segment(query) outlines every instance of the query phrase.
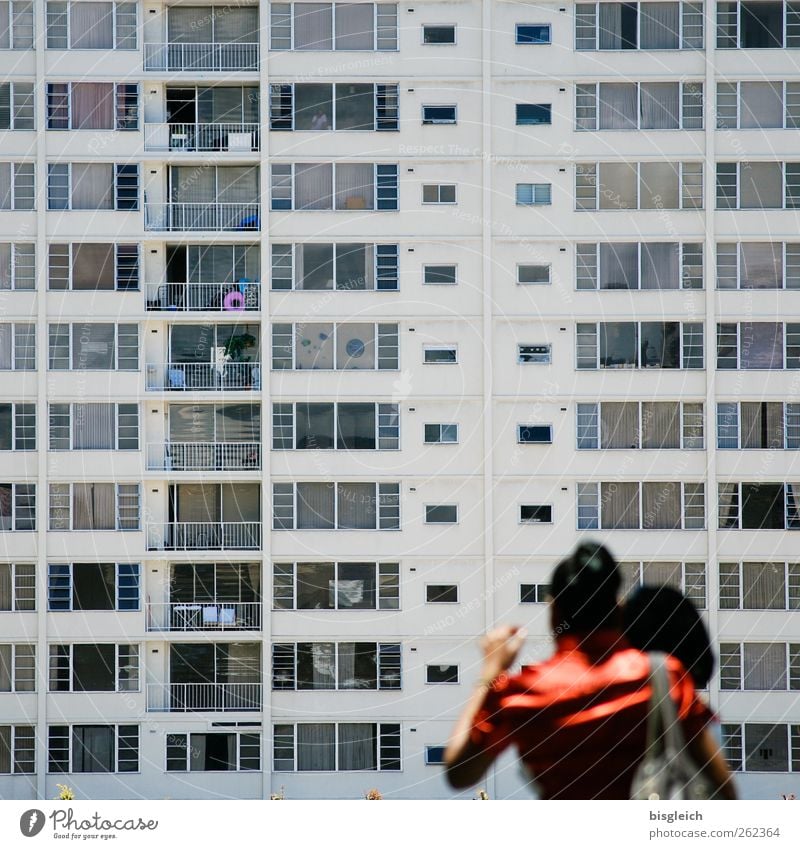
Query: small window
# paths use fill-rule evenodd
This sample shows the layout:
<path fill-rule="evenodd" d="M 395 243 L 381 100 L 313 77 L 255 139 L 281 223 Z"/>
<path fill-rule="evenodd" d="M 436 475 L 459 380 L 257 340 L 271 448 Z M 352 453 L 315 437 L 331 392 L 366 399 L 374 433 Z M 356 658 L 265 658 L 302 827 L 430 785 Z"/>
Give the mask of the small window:
<path fill-rule="evenodd" d="M 540 344 L 536 345 L 530 344 L 518 344 L 518 363 L 523 364 L 551 364 L 551 344 Z"/>
<path fill-rule="evenodd" d="M 553 442 L 552 425 L 547 424 L 543 425 L 520 424 L 517 428 L 517 442 L 520 444 L 549 444 Z"/>
<path fill-rule="evenodd" d="M 444 764 L 445 746 L 425 746 L 425 765 L 440 765 Z"/>
<path fill-rule="evenodd" d="M 454 584 L 435 585 L 431 584 L 426 585 L 426 603 L 458 603 L 458 585 Z"/>
<path fill-rule="evenodd" d="M 523 45 L 534 44 L 551 44 L 551 24 L 516 24 L 516 32 L 515 43 Z"/>
<path fill-rule="evenodd" d="M 423 25 L 423 44 L 452 45 L 456 43 L 456 29 L 455 25 L 440 25 Z"/>
<path fill-rule="evenodd" d="M 443 505 L 425 505 L 425 524 L 458 524 L 458 505 L 454 504 L 445 504 Z"/>
<path fill-rule="evenodd" d="M 456 204 L 456 184 L 425 184 L 423 187 L 422 200 L 423 204 Z"/>
<path fill-rule="evenodd" d="M 454 444 L 458 442 L 458 424 L 454 424 L 434 423 L 435 424 L 425 424 L 424 429 L 424 442 L 427 444 Z"/>
<path fill-rule="evenodd" d="M 516 124 L 521 126 L 528 125 L 548 125 L 552 123 L 551 116 L 551 104 L 516 104 Z"/>
<path fill-rule="evenodd" d="M 426 684 L 459 684 L 459 668 L 457 664 L 428 664 L 426 667 Z"/>
<path fill-rule="evenodd" d="M 423 269 L 423 283 L 429 285 L 454 285 L 457 281 L 457 266 L 452 263 L 447 265 L 425 265 Z"/>
<path fill-rule="evenodd" d="M 550 264 L 525 264 L 517 266 L 517 283 L 522 285 L 541 284 L 551 284 L 551 268 Z"/>
<path fill-rule="evenodd" d="M 549 592 L 549 586 L 545 584 L 530 584 L 524 583 L 520 585 L 520 604 L 537 604 L 546 603 Z"/>
<path fill-rule="evenodd" d="M 520 505 L 520 523 L 544 523 L 548 524 L 552 523 L 552 505 Z"/>
<path fill-rule="evenodd" d="M 457 349 L 455 346 L 424 346 L 424 364 L 454 364 L 458 362 Z"/>
<path fill-rule="evenodd" d="M 434 124 L 456 124 L 456 105 L 422 105 L 422 121 L 423 125 Z"/>
<path fill-rule="evenodd" d="M 551 184 L 547 183 L 522 183 L 516 185 L 516 204 L 525 206 L 534 205 L 551 205 Z"/>

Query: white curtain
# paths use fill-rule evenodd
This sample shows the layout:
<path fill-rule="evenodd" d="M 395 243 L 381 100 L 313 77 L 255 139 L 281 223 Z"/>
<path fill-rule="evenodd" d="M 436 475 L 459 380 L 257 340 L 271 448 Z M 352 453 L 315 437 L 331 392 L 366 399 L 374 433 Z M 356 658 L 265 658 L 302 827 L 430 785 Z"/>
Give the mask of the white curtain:
<path fill-rule="evenodd" d="M 258 5 L 235 8 L 230 6 L 216 7 L 214 11 L 213 19 L 215 43 L 254 43 L 258 41 L 259 24 L 258 19 Z"/>
<path fill-rule="evenodd" d="M 782 128 L 784 123 L 783 86 L 782 82 L 748 82 L 742 81 L 740 85 L 740 105 L 739 120 L 741 128 Z"/>
<path fill-rule="evenodd" d="M 639 447 L 639 406 L 637 402 L 602 402 L 601 407 L 601 448 L 622 448 L 627 449 Z"/>
<path fill-rule="evenodd" d="M 680 87 L 678 82 L 673 83 L 642 83 L 640 93 L 641 129 L 678 129 L 680 125 Z"/>
<path fill-rule="evenodd" d="M 216 166 L 172 166 L 170 172 L 171 200 L 176 203 L 197 203 L 208 204 L 217 200 Z"/>
<path fill-rule="evenodd" d="M 743 609 L 757 610 L 766 609 L 785 609 L 785 568 L 783 562 L 776 563 L 762 562 L 742 562 L 742 603 Z"/>
<path fill-rule="evenodd" d="M 170 6 L 168 12 L 168 43 L 211 43 L 213 39 L 213 16 L 211 7 L 190 7 Z"/>
<path fill-rule="evenodd" d="M 645 562 L 643 565 L 643 583 L 649 585 L 657 586 L 666 585 L 681 590 L 682 586 L 682 568 L 680 562 Z"/>
<path fill-rule="evenodd" d="M 680 23 L 679 6 L 678 2 L 644 2 L 639 4 L 640 30 L 641 34 L 640 45 L 642 49 L 677 49 L 679 45 Z"/>
<path fill-rule="evenodd" d="M 73 483 L 73 530 L 114 530 L 116 525 L 115 518 L 115 488 L 113 483 Z"/>
<path fill-rule="evenodd" d="M 176 487 L 177 509 L 177 522 L 219 522 L 221 516 L 220 487 L 216 484 L 181 484 Z"/>
<path fill-rule="evenodd" d="M 113 129 L 115 125 L 114 114 L 115 108 L 114 85 L 110 83 L 73 83 L 71 91 L 71 120 L 73 129 Z"/>
<path fill-rule="evenodd" d="M 681 527 L 681 510 L 680 483 L 672 481 L 661 481 L 657 482 L 643 482 L 642 487 L 642 527 L 646 529 L 677 529 Z"/>
<path fill-rule="evenodd" d="M 377 770 L 377 750 L 376 727 L 375 723 L 339 723 L 339 770 Z"/>
<path fill-rule="evenodd" d="M 222 522 L 256 522 L 260 520 L 260 488 L 258 484 L 252 483 L 238 483 L 236 484 L 222 484 L 221 488 L 222 506 Z"/>
<path fill-rule="evenodd" d="M 115 244 L 84 243 L 74 243 L 73 248 L 72 271 L 72 289 L 77 290 L 113 290 L 115 286 Z"/>
<path fill-rule="evenodd" d="M 637 87 L 635 83 L 599 83 L 599 130 L 637 129 Z"/>
<path fill-rule="evenodd" d="M 336 188 L 335 209 L 340 210 L 349 210 L 370 209 L 374 208 L 374 188 L 373 184 L 374 166 L 370 164 L 338 164 L 336 168 Z"/>
<path fill-rule="evenodd" d="M 600 289 L 638 289 L 639 259 L 638 246 L 637 242 L 623 243 L 616 243 L 602 242 L 600 246 Z"/>
<path fill-rule="evenodd" d="M 741 162 L 739 166 L 740 209 L 754 208 L 783 208 L 783 176 L 781 162 Z"/>
<path fill-rule="evenodd" d="M 740 288 L 760 288 L 771 289 L 782 288 L 783 278 L 783 259 L 782 242 L 742 242 L 741 246 Z"/>
<path fill-rule="evenodd" d="M 599 46 L 601 50 L 618 50 L 622 48 L 622 38 L 621 34 L 622 26 L 622 4 L 604 2 L 599 5 L 599 18 L 598 22 L 599 32 Z"/>
<path fill-rule="evenodd" d="M 605 529 L 639 529 L 639 484 L 635 482 L 602 482 L 601 489 L 602 526 Z"/>
<path fill-rule="evenodd" d="M 641 162 L 640 167 L 640 209 L 679 209 L 680 205 L 679 164 L 674 162 Z"/>
<path fill-rule="evenodd" d="M 337 484 L 338 516 L 338 529 L 375 529 L 377 524 L 376 486 L 372 483 L 358 483 L 349 482 Z"/>
<path fill-rule="evenodd" d="M 759 643 L 744 643 L 743 647 L 744 673 L 743 690 L 763 690 L 786 689 L 786 652 L 784 643 L 765 644 Z"/>
<path fill-rule="evenodd" d="M 373 369 L 375 365 L 375 325 L 370 323 L 344 323 L 338 325 L 336 337 L 336 365 L 338 369 Z"/>
<path fill-rule="evenodd" d="M 78 449 L 114 449 L 115 405 L 110 403 L 75 403 L 73 407 L 73 448 Z"/>
<path fill-rule="evenodd" d="M 114 45 L 113 18 L 113 2 L 77 2 L 73 1 L 69 4 L 70 14 L 70 25 L 71 47 L 75 49 L 112 49 Z"/>
<path fill-rule="evenodd" d="M 328 3 L 293 3 L 294 16 L 294 50 L 331 50 L 333 46 L 332 33 L 332 4 Z"/>
<path fill-rule="evenodd" d="M 334 512 L 335 484 L 328 482 L 298 482 L 297 487 L 297 516 L 296 527 L 300 529 L 334 529 Z"/>
<path fill-rule="evenodd" d="M 297 771 L 334 771 L 336 764 L 335 735 L 336 729 L 334 723 L 301 723 L 296 726 L 297 738 Z"/>
<path fill-rule="evenodd" d="M 222 167 L 217 169 L 217 201 L 221 203 L 258 203 L 259 191 L 258 166 L 248 166 L 246 167 Z"/>
<path fill-rule="evenodd" d="M 651 449 L 677 449 L 681 447 L 680 440 L 680 402 L 642 402 L 642 448 Z"/>
<path fill-rule="evenodd" d="M 599 201 L 600 209 L 632 209 L 636 207 L 637 187 L 637 170 L 635 164 L 623 163 L 600 163 L 598 167 L 599 173 Z"/>
<path fill-rule="evenodd" d="M 294 207 L 297 211 L 310 209 L 319 210 L 332 208 L 332 188 L 333 184 L 332 165 L 328 163 L 297 163 L 295 166 Z"/>
<path fill-rule="evenodd" d="M 114 209 L 114 166 L 110 164 L 90 164 L 72 163 L 72 208 L 77 210 Z"/>
<path fill-rule="evenodd" d="M 336 3 L 335 50 L 371 50 L 373 46 L 374 16 L 373 6 L 369 3 Z"/>
<path fill-rule="evenodd" d="M 644 242 L 641 247 L 641 289 L 678 289 L 680 285 L 680 245 L 676 243 Z"/>
<path fill-rule="evenodd" d="M 8 644 L 0 645 L 0 692 L 11 692 L 13 677 L 12 662 L 12 645 Z"/>
<path fill-rule="evenodd" d="M 0 162 L 0 209 L 11 209 L 13 205 L 13 186 L 12 167 L 13 163 L 9 162 Z"/>

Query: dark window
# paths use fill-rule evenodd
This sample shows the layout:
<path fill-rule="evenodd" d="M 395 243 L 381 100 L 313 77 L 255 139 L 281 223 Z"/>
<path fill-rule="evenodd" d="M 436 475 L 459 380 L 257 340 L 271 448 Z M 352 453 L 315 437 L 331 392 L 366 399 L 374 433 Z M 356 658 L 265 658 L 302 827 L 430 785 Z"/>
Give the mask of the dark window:
<path fill-rule="evenodd" d="M 445 746 L 425 746 L 425 763 L 428 765 L 440 765 L 444 763 Z"/>
<path fill-rule="evenodd" d="M 522 444 L 531 443 L 552 443 L 552 425 L 518 425 L 518 442 Z"/>
<path fill-rule="evenodd" d="M 520 505 L 520 521 L 528 523 L 552 523 L 552 505 Z"/>
<path fill-rule="evenodd" d="M 423 114 L 422 121 L 423 125 L 428 124 L 456 124 L 456 106 L 423 106 Z"/>
<path fill-rule="evenodd" d="M 425 284 L 455 284 L 457 281 L 457 269 L 455 265 L 426 265 L 424 268 L 424 275 L 423 279 Z"/>
<path fill-rule="evenodd" d="M 551 104 L 516 104 L 516 125 L 524 125 L 551 124 Z"/>
<path fill-rule="evenodd" d="M 423 44 L 455 44 L 455 25 L 446 25 L 442 26 L 436 25 L 423 25 Z"/>
<path fill-rule="evenodd" d="M 337 448 L 342 449 L 365 450 L 372 450 L 376 448 L 375 438 L 376 428 L 374 403 L 345 403 L 339 405 L 337 423 Z"/>
<path fill-rule="evenodd" d="M 458 520 L 458 510 L 457 505 L 450 504 L 448 505 L 426 505 L 425 510 L 425 522 L 431 524 L 455 524 Z"/>
<path fill-rule="evenodd" d="M 541 584 L 520 584 L 520 603 L 524 604 L 545 603 L 549 591 L 547 585 Z"/>
<path fill-rule="evenodd" d="M 114 691 L 116 687 L 115 682 L 116 648 L 115 644 L 102 644 L 98 645 L 73 645 L 73 691 Z"/>
<path fill-rule="evenodd" d="M 457 585 L 426 585 L 426 601 L 429 603 L 458 603 L 458 589 Z"/>
<path fill-rule="evenodd" d="M 295 433 L 295 448 L 300 449 L 330 449 L 334 447 L 334 405 L 330 403 L 296 403 Z"/>
<path fill-rule="evenodd" d="M 742 483 L 741 487 L 742 511 L 742 529 L 783 529 L 785 525 L 784 498 L 784 485 L 779 483 L 775 484 L 769 483 L 758 484 L 754 483 Z"/>
<path fill-rule="evenodd" d="M 789 768 L 788 736 L 786 725 L 752 724 L 748 723 L 744 727 L 745 747 L 745 767 L 747 771 L 787 772 Z"/>
<path fill-rule="evenodd" d="M 551 29 L 550 24 L 516 24 L 516 44 L 551 44 Z"/>
<path fill-rule="evenodd" d="M 458 683 L 459 677 L 459 667 L 455 664 L 431 664 L 426 666 L 426 683 L 430 684 L 449 683 Z"/>
<path fill-rule="evenodd" d="M 73 726 L 72 751 L 72 771 L 78 773 L 115 772 L 115 726 L 97 725 Z"/>
<path fill-rule="evenodd" d="M 765 2 L 765 0 L 758 0 L 758 2 L 741 2 L 740 7 L 740 48 L 781 48 L 783 43 L 783 2 Z"/>
<path fill-rule="evenodd" d="M 72 571 L 73 587 L 73 610 L 113 610 L 115 606 L 115 567 L 113 563 L 91 564 L 74 563 Z"/>

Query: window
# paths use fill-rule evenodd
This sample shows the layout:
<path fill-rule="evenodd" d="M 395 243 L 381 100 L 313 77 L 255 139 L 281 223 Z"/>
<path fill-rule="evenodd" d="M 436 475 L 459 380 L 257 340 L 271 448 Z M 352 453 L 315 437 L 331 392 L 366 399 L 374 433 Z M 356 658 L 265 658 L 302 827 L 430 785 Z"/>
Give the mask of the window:
<path fill-rule="evenodd" d="M 91 83 L 48 83 L 46 88 L 47 102 L 47 130 L 108 130 L 135 131 L 139 129 L 138 107 L 139 91 L 137 84 Z"/>
<path fill-rule="evenodd" d="M 139 484 L 89 483 L 71 483 L 49 484 L 49 531 L 86 530 L 140 530 L 140 493 Z"/>
<path fill-rule="evenodd" d="M 703 324 L 698 322 L 676 322 L 621 322 L 577 323 L 576 328 L 576 369 L 629 369 L 634 368 L 703 369 Z"/>
<path fill-rule="evenodd" d="M 744 561 L 740 562 L 719 562 L 719 609 L 740 610 L 800 610 L 800 563 L 779 561 L 775 562 Z"/>
<path fill-rule="evenodd" d="M 552 123 L 551 116 L 551 104 L 516 104 L 516 125 L 520 126 L 533 125 L 548 125 Z"/>
<path fill-rule="evenodd" d="M 169 694 L 164 709 L 187 711 L 210 710 L 261 710 L 261 642 L 203 642 L 184 643 L 174 642 L 169 649 Z"/>
<path fill-rule="evenodd" d="M 424 184 L 422 187 L 422 204 L 457 204 L 456 188 L 456 184 Z"/>
<path fill-rule="evenodd" d="M 34 118 L 34 102 L 33 83 L 27 83 L 15 82 L 13 83 L 0 83 L 0 130 L 33 130 L 35 125 Z"/>
<path fill-rule="evenodd" d="M 624 598 L 641 585 L 652 586 L 669 586 L 682 592 L 693 602 L 698 609 L 706 609 L 706 564 L 701 562 L 659 561 L 642 562 L 636 561 L 624 561 L 619 563 L 621 579 L 620 596 Z"/>
<path fill-rule="evenodd" d="M 552 360 L 552 346 L 549 344 L 517 344 L 517 362 L 520 364 L 551 364 Z"/>
<path fill-rule="evenodd" d="M 325 403 L 277 403 L 273 403 L 273 450 L 395 450 L 399 449 L 399 408 L 398 404 L 329 402 Z"/>
<path fill-rule="evenodd" d="M 779 242 L 717 243 L 717 289 L 800 289 L 800 244 Z"/>
<path fill-rule="evenodd" d="M 341 50 L 393 51 L 398 49 L 397 3 L 321 3 L 317 4 L 299 3 L 274 3 L 270 3 L 270 50 L 322 51 Z"/>
<path fill-rule="evenodd" d="M 99 49 L 137 50 L 137 2 L 81 2 L 77 0 L 69 0 L 69 2 L 46 2 L 46 24 L 47 48 L 63 50 L 70 49 L 80 50 Z"/>
<path fill-rule="evenodd" d="M 36 484 L 22 483 L 0 483 L 0 531 L 36 531 Z"/>
<path fill-rule="evenodd" d="M 302 642 L 298 643 L 274 643 L 272 647 L 272 690 L 401 690 L 401 643 L 349 642 Z"/>
<path fill-rule="evenodd" d="M 422 40 L 423 44 L 430 45 L 434 44 L 439 45 L 454 45 L 456 42 L 456 25 L 427 24 L 429 25 L 422 25 Z"/>
<path fill-rule="evenodd" d="M 0 165 L 0 210 L 13 210 L 30 211 L 35 209 L 35 180 L 33 163 L 2 161 Z"/>
<path fill-rule="evenodd" d="M 0 370 L 31 371 L 36 370 L 36 329 L 34 324 L 0 322 Z"/>
<path fill-rule="evenodd" d="M 718 323 L 717 328 L 717 370 L 778 370 L 785 369 L 792 370 L 800 368 L 800 324 L 777 322 L 742 322 L 738 323 Z"/>
<path fill-rule="evenodd" d="M 49 648 L 49 692 L 130 692 L 139 690 L 139 646 L 134 644 L 51 644 Z"/>
<path fill-rule="evenodd" d="M 398 166 L 394 164 L 352 163 L 310 163 L 296 162 L 281 164 L 274 163 L 271 167 L 271 210 L 334 210 L 339 211 L 398 210 Z"/>
<path fill-rule="evenodd" d="M 798 26 L 798 16 L 796 4 L 792 2 L 784 3 L 780 0 L 764 0 L 737 2 L 721 2 L 717 4 L 717 49 L 764 49 L 795 48 L 800 46 L 800 32 Z"/>
<path fill-rule="evenodd" d="M 629 209 L 656 210 L 703 209 L 703 167 L 701 162 L 658 161 L 654 162 L 620 162 L 580 163 L 576 165 L 575 178 L 575 210 L 610 210 Z"/>
<path fill-rule="evenodd" d="M 423 345 L 423 364 L 457 364 L 458 360 L 458 351 L 457 346 L 441 346 Z"/>
<path fill-rule="evenodd" d="M 34 10 L 32 0 L 3 0 L 0 4 L 0 50 L 21 50 L 34 48 Z"/>
<path fill-rule="evenodd" d="M 436 746 L 429 746 L 425 746 L 425 765 L 442 765 L 445 763 L 444 759 L 446 747 L 442 745 Z"/>
<path fill-rule="evenodd" d="M 533 504 L 522 504 L 519 509 L 519 522 L 522 524 L 552 524 L 553 520 L 553 510 L 552 505 L 548 504 L 543 505 Z"/>
<path fill-rule="evenodd" d="M 632 482 L 611 481 L 598 483 L 577 483 L 577 529 L 635 529 L 652 530 L 703 529 L 705 525 L 705 505 L 704 484 L 684 481 L 660 481 Z"/>
<path fill-rule="evenodd" d="M 670 50 L 703 48 L 703 2 L 670 2 L 644 3 L 630 2 L 617 3 L 601 2 L 597 3 L 578 3 L 575 7 L 575 50 Z"/>
<path fill-rule="evenodd" d="M 429 264 L 423 265 L 423 283 L 430 285 L 453 285 L 457 283 L 457 266 L 454 264 L 439 264 L 435 265 Z"/>
<path fill-rule="evenodd" d="M 575 127 L 576 131 L 633 130 L 699 130 L 703 128 L 703 82 L 678 82 L 626 83 L 614 82 L 610 83 L 585 83 L 575 85 Z"/>
<path fill-rule="evenodd" d="M 52 564 L 48 565 L 48 611 L 97 610 L 139 611 L 140 568 L 139 564 L 117 563 L 90 563 Z"/>
<path fill-rule="evenodd" d="M 35 644 L 0 644 L 0 693 L 5 692 L 35 692 L 36 684 Z"/>
<path fill-rule="evenodd" d="M 313 482 L 277 483 L 273 484 L 273 530 L 305 529 L 326 530 L 400 530 L 400 487 L 398 483 L 349 482 Z"/>
<path fill-rule="evenodd" d="M 122 244 L 82 242 L 78 243 L 50 243 L 48 250 L 48 289 L 53 290 L 96 291 L 102 290 L 135 291 L 139 289 L 140 267 L 139 246 L 135 244 Z"/>
<path fill-rule="evenodd" d="M 523 45 L 534 44 L 551 44 L 551 24 L 515 24 L 515 43 Z"/>
<path fill-rule="evenodd" d="M 90 403 L 86 404 L 72 404 L 50 403 L 49 408 L 49 451 L 85 450 L 139 450 L 139 408 L 137 404 Z"/>
<path fill-rule="evenodd" d="M 458 524 L 458 505 L 454 504 L 444 504 L 442 505 L 425 505 L 425 524 Z"/>
<path fill-rule="evenodd" d="M 701 450 L 704 446 L 704 419 L 702 403 L 669 401 L 657 402 L 621 402 L 581 403 L 576 405 L 576 433 L 578 450 L 605 449 L 664 449 Z"/>
<path fill-rule="evenodd" d="M 759 691 L 794 690 L 800 689 L 800 645 L 781 643 L 736 643 L 720 642 L 720 686 L 722 690 L 754 690 Z"/>
<path fill-rule="evenodd" d="M 103 210 L 134 211 L 139 209 L 139 164 L 130 164 L 94 163 L 76 163 L 48 164 L 48 210 Z"/>
<path fill-rule="evenodd" d="M 454 584 L 427 584 L 425 588 L 426 592 L 426 603 L 458 603 L 458 585 Z"/>
<path fill-rule="evenodd" d="M 0 290 L 24 290 L 31 291 L 35 289 L 36 282 L 35 265 L 35 247 L 33 243 L 22 243 L 0 242 Z"/>
<path fill-rule="evenodd" d="M 521 285 L 542 284 L 551 284 L 551 268 L 550 264 L 521 264 L 516 266 L 517 276 L 516 282 Z"/>
<path fill-rule="evenodd" d="M 362 770 L 396 771 L 401 770 L 401 754 L 400 725 L 396 723 L 331 722 L 318 723 L 276 724 L 273 728 L 273 768 L 275 772 L 288 771 L 294 772 L 319 771 L 330 772 Z"/>
<path fill-rule="evenodd" d="M 800 87 L 797 83 L 788 81 L 765 81 L 758 80 L 754 81 L 717 82 L 717 129 L 753 129 L 776 128 L 796 129 L 800 124 Z"/>
<path fill-rule="evenodd" d="M 399 366 L 399 337 L 398 324 L 297 322 L 297 324 L 277 323 L 272 324 L 272 370 L 294 369 L 302 370 L 397 370 Z"/>
<path fill-rule="evenodd" d="M 543 584 L 520 583 L 520 604 L 542 604 L 547 603 L 550 594 L 549 589 L 549 585 Z"/>
<path fill-rule="evenodd" d="M 718 162 L 716 166 L 716 209 L 792 209 L 800 207 L 800 162 L 779 162 Z"/>
<path fill-rule="evenodd" d="M 272 272 L 271 289 L 278 290 L 396 291 L 399 287 L 399 248 L 397 244 L 334 243 L 315 243 L 277 244 L 272 244 Z"/>
<path fill-rule="evenodd" d="M 36 591 L 35 568 L 34 564 L 12 563 L 0 563 L 0 612 L 17 612 L 34 611 L 36 607 Z"/>
<path fill-rule="evenodd" d="M 552 186 L 548 183 L 517 183 L 515 191 L 516 204 L 519 206 L 544 205 L 551 205 L 552 201 Z"/>
<path fill-rule="evenodd" d="M 458 664 L 426 664 L 425 671 L 425 684 L 459 684 L 459 668 Z"/>
<path fill-rule="evenodd" d="M 261 770 L 261 737 L 259 733 L 245 732 L 213 733 L 170 733 L 166 735 L 166 770 L 182 772 L 257 771 Z"/>
<path fill-rule="evenodd" d="M 765 449 L 769 450 L 800 449 L 800 404 L 779 402 L 743 401 L 739 402 L 718 402 L 717 407 L 717 447 L 721 449 Z"/>
<path fill-rule="evenodd" d="M 31 451 L 36 450 L 36 416 L 35 403 L 0 403 L 0 451 Z"/>
<path fill-rule="evenodd" d="M 622 242 L 601 243 L 577 243 L 576 248 L 576 289 L 581 290 L 604 290 L 703 289 L 703 243 L 652 242 L 634 243 Z"/>
<path fill-rule="evenodd" d="M 458 424 L 454 423 L 450 424 L 438 423 L 424 425 L 424 444 L 457 444 L 459 439 Z"/>
<path fill-rule="evenodd" d="M 139 772 L 139 725 L 51 725 L 48 729 L 48 773 L 92 773 Z"/>
<path fill-rule="evenodd" d="M 399 131 L 399 86 L 395 84 L 349 83 L 279 83 L 270 85 L 270 129 L 274 131 Z"/>
<path fill-rule="evenodd" d="M 454 105 L 422 105 L 422 125 L 443 124 L 457 124 L 457 107 Z"/>
<path fill-rule="evenodd" d="M 723 752 L 733 770 L 749 772 L 779 772 L 800 771 L 800 758 L 796 755 L 800 749 L 800 725 L 756 723 L 737 724 L 723 723 L 721 727 L 723 742 Z"/>
<path fill-rule="evenodd" d="M 517 440 L 518 444 L 551 444 L 553 440 L 553 426 L 550 424 L 543 425 L 525 424 L 519 424 L 517 427 Z"/>
<path fill-rule="evenodd" d="M 0 774 L 35 774 L 35 752 L 36 746 L 35 727 L 27 725 L 0 725 Z"/>
<path fill-rule="evenodd" d="M 719 512 L 718 519 L 718 528 L 726 529 L 766 530 L 770 529 L 785 530 L 800 530 L 800 503 L 798 499 L 799 485 L 794 483 L 758 482 L 743 482 L 741 483 L 718 483 Z"/>
<path fill-rule="evenodd" d="M 296 563 L 275 563 L 273 569 L 273 610 L 398 610 L 400 606 L 399 593 L 400 587 L 398 563 L 384 562 L 300 562 Z"/>
<path fill-rule="evenodd" d="M 139 347 L 138 324 L 87 323 L 73 324 L 49 324 L 49 357 L 48 368 L 52 370 L 93 371 L 100 370 L 139 371 Z"/>

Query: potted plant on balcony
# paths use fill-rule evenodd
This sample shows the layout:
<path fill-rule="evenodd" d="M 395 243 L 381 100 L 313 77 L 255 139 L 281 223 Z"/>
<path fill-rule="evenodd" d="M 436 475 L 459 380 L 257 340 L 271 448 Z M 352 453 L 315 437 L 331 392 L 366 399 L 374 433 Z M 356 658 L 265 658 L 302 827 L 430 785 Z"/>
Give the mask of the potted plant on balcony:
<path fill-rule="evenodd" d="M 248 363 L 252 361 L 248 351 L 256 346 L 256 337 L 249 333 L 232 334 L 225 343 L 224 352 L 226 364 L 233 364 Z M 234 386 L 242 388 L 249 388 L 253 382 L 253 369 L 238 369 L 234 368 L 227 382 Z"/>

